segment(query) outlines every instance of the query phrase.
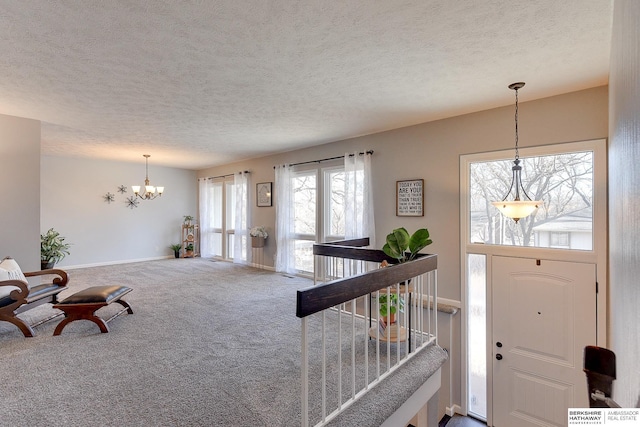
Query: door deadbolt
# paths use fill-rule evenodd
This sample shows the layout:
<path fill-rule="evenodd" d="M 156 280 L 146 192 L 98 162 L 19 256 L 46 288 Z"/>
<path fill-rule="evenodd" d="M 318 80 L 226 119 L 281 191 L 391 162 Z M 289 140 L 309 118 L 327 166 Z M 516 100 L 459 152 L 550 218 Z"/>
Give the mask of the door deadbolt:
<path fill-rule="evenodd" d="M 496 342 L 496 346 L 499 348 L 503 347 L 502 346 L 502 343 L 500 342 Z"/>
<path fill-rule="evenodd" d="M 499 353 L 497 354 L 496 355 L 496 359 L 498 360 L 502 360 L 503 356 Z"/>

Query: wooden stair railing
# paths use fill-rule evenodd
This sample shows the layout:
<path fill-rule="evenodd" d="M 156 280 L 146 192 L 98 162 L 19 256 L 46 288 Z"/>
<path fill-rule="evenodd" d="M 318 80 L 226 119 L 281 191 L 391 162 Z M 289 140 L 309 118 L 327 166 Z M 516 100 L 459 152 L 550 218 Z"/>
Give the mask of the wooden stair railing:
<path fill-rule="evenodd" d="M 385 260 L 391 264 L 389 267 L 374 270 L 346 278 L 342 278 L 301 290 L 297 292 L 297 304 L 296 313 L 297 317 L 302 318 L 337 305 L 374 292 L 437 269 L 437 255 L 420 254 L 416 259 L 408 262 L 397 264 L 397 260 L 389 257 L 381 250 L 362 248 L 361 246 L 368 246 L 369 238 L 318 244 L 314 244 L 313 251 L 314 255 L 319 255 L 380 263 Z"/>

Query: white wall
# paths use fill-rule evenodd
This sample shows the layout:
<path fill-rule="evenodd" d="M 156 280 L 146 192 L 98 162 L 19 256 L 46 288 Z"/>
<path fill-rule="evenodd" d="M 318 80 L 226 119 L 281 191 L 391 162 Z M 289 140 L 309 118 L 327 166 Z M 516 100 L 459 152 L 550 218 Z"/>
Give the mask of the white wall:
<path fill-rule="evenodd" d="M 43 156 L 41 174 L 41 214 L 39 227 L 43 232 L 52 227 L 59 231 L 72 245 L 70 254 L 58 265 L 64 267 L 125 262 L 158 258 L 173 255 L 168 245 L 180 242 L 180 227 L 184 215 L 197 215 L 197 183 L 195 171 L 155 166 L 150 158 L 149 177 L 152 185 L 165 185 L 165 192 L 162 197 L 151 201 L 141 201 L 136 209 L 126 208 L 125 198 L 132 195 L 130 185 L 144 185 L 145 165 L 141 155 L 139 164 L 97 160 Z M 115 201 L 109 204 L 102 197 L 108 192 L 115 194 Z M 122 194 L 117 191 L 119 185 L 127 185 L 128 193 Z"/>
<path fill-rule="evenodd" d="M 4 115 L 0 115 L 0 158 L 2 162 L 0 169 L 0 198 L 2 205 L 0 212 L 0 259 L 10 255 L 16 260 L 24 271 L 34 271 L 40 269 L 40 227 L 40 121 Z"/>
<path fill-rule="evenodd" d="M 640 367 L 638 363 L 640 336 L 640 249 L 640 169 L 638 162 L 640 150 L 640 31 L 638 24 L 640 20 L 640 2 L 633 0 L 617 0 L 614 5 L 610 82 L 610 135 L 609 172 L 610 304 L 610 347 L 617 355 L 617 380 L 614 384 L 613 398 L 624 407 L 640 407 Z"/>

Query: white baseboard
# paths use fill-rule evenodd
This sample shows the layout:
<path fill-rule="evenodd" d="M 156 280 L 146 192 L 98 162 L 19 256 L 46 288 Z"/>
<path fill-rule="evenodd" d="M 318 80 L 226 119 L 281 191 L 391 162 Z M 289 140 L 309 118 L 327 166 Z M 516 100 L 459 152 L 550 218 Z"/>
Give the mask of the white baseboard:
<path fill-rule="evenodd" d="M 462 408 L 458 405 L 453 404 L 452 407 L 446 407 L 445 412 L 448 416 L 453 417 L 456 413 L 461 415 L 465 415 L 467 414 L 463 414 Z"/>
<path fill-rule="evenodd" d="M 167 256 L 155 257 L 135 259 L 125 260 L 111 261 L 99 263 L 82 264 L 80 265 L 64 266 L 58 267 L 64 270 L 70 270 L 82 268 L 105 266 L 122 264 L 142 262 L 159 260 L 171 258 L 174 258 L 174 255 L 169 255 Z"/>
<path fill-rule="evenodd" d="M 261 264 L 250 263 L 252 264 L 247 264 L 247 265 L 255 268 L 262 269 L 270 271 L 275 271 L 275 268 L 270 266 L 260 265 Z"/>

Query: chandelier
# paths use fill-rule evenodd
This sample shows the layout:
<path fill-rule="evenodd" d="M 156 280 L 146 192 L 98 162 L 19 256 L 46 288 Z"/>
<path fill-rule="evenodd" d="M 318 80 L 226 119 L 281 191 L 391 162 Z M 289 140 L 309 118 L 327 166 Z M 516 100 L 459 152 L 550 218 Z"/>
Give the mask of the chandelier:
<path fill-rule="evenodd" d="M 152 200 L 163 195 L 164 187 L 159 186 L 155 187 L 151 185 L 148 176 L 148 159 L 151 155 L 144 154 L 146 165 L 146 175 L 144 189 L 143 193 L 140 193 L 141 186 L 131 186 L 132 190 L 136 196 L 144 200 Z"/>
<path fill-rule="evenodd" d="M 542 206 L 542 201 L 532 201 L 524 189 L 521 179 L 522 166 L 520 164 L 518 145 L 518 91 L 526 84 L 523 82 L 509 84 L 509 89 L 515 90 L 515 156 L 514 165 L 512 168 L 512 177 L 511 186 L 502 200 L 491 203 L 505 216 L 514 219 L 516 223 L 522 218 L 526 217 L 533 213 L 538 207 Z M 513 192 L 513 199 L 510 201 L 507 200 Z M 522 200 L 521 195 L 525 197 Z"/>

